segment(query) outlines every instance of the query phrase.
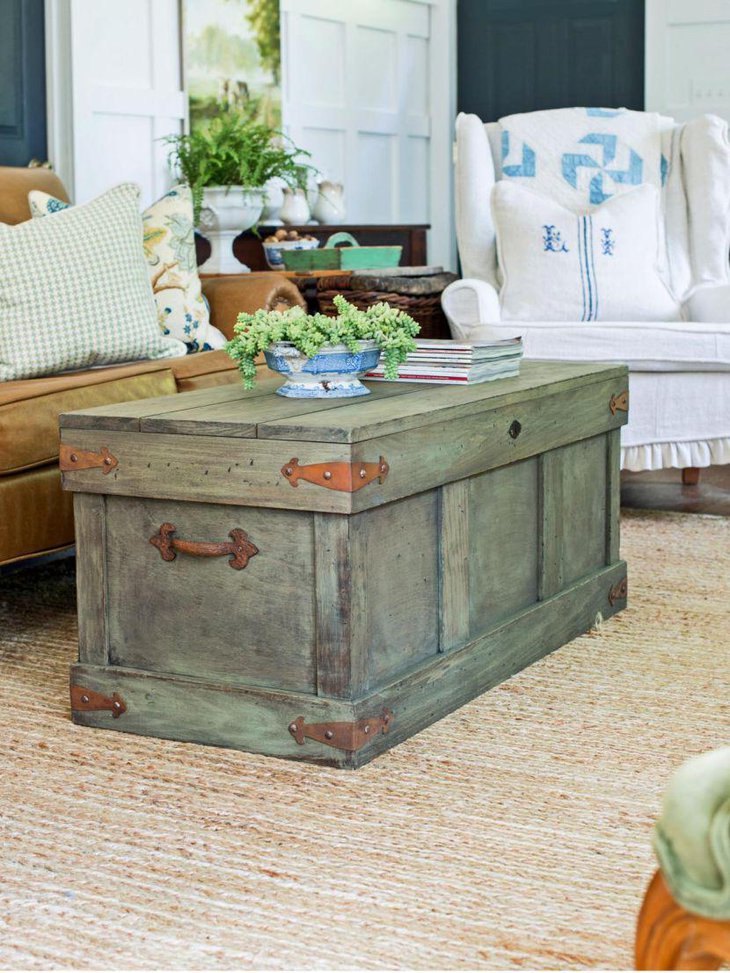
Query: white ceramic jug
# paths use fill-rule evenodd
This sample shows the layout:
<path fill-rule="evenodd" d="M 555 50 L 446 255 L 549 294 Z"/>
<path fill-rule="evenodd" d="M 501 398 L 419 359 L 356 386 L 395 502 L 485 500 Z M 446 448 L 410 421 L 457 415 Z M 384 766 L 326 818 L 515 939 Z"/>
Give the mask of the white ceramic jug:
<path fill-rule="evenodd" d="M 284 202 L 278 215 L 285 225 L 299 225 L 306 224 L 310 218 L 310 212 L 306 197 L 306 192 L 302 189 L 293 189 L 286 187 L 283 191 Z"/>
<path fill-rule="evenodd" d="M 342 184 L 323 179 L 319 184 L 319 191 L 313 214 L 320 224 L 335 225 L 343 223 L 346 215 L 344 197 L 344 188 Z"/>

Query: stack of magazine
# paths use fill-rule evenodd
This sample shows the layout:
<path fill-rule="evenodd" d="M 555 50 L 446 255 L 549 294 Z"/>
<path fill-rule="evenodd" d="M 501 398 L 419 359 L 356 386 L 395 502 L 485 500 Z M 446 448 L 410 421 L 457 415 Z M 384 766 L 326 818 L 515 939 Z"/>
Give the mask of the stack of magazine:
<path fill-rule="evenodd" d="M 518 375 L 520 360 L 523 354 L 522 339 L 518 337 L 512 339 L 489 341 L 466 342 L 454 340 L 416 339 L 417 348 L 399 368 L 399 378 L 395 381 L 446 384 L 474 384 Z M 366 380 L 385 381 L 383 362 L 364 376 Z"/>

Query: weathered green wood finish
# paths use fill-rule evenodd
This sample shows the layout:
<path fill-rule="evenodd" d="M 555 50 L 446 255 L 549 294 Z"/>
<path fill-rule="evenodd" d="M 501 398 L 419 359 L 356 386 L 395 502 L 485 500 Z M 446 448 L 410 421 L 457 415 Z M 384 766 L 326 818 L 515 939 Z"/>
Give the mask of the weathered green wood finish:
<path fill-rule="evenodd" d="M 618 551 L 619 429 L 627 415 L 609 411 L 610 397 L 626 390 L 625 368 L 525 363 L 520 379 L 461 389 L 377 384 L 372 400 L 352 403 L 294 402 L 270 395 L 274 381 L 250 393 L 232 387 L 96 409 L 63 418 L 63 440 L 83 450 L 108 446 L 120 463 L 109 476 L 96 469 L 63 474 L 65 488 L 76 491 L 81 662 L 72 671 L 73 683 L 124 698 L 128 710 L 116 721 L 109 712 L 76 712 L 73 719 L 86 725 L 213 744 L 350 768 L 361 764 L 589 628 L 599 613 L 606 618 L 626 604 L 608 595 L 626 573 Z M 385 705 L 394 712 L 391 729 L 353 754 L 313 741 L 297 744 L 287 727 L 300 716 L 308 723 L 375 718 Z M 194 542 L 223 542 L 234 527 L 243 528 L 260 551 L 243 570 L 230 570 L 227 557 L 200 558 L 181 553 L 168 563 L 148 541 L 164 521 L 175 524 L 177 537 Z M 376 462 L 382 454 L 390 466 L 388 477 L 349 494 L 304 481 L 294 488 L 280 470 L 296 455 L 300 464 Z"/>
<path fill-rule="evenodd" d="M 79 661 L 104 666 L 108 661 L 108 644 L 107 621 L 108 617 L 105 496 L 89 494 L 77 494 L 74 498 L 74 513 L 77 547 L 84 552 L 84 556 L 78 558 L 76 571 L 77 607 L 80 622 L 79 629 Z"/>
<path fill-rule="evenodd" d="M 140 417 L 140 430 L 147 432 L 156 432 L 186 435 L 211 435 L 250 438 L 256 436 L 259 424 L 277 419 L 302 415 L 302 400 L 276 396 L 267 395 L 254 400 L 245 397 L 207 404 L 196 403 L 191 408 L 164 414 Z M 371 383 L 371 394 L 373 400 L 387 399 L 394 396 L 407 394 L 412 388 L 405 384 Z M 305 401 L 308 415 L 336 408 L 341 408 L 341 399 L 314 399 Z"/>
<path fill-rule="evenodd" d="M 64 487 L 72 490 L 290 508 L 346 513 L 370 509 L 411 494 L 517 461 L 619 427 L 625 420 L 624 412 L 611 416 L 608 404 L 612 394 L 621 390 L 619 381 L 588 383 L 557 395 L 543 386 L 543 398 L 491 407 L 494 397 L 485 398 L 479 408 L 471 404 L 471 415 L 453 417 L 456 406 L 448 407 L 445 419 L 436 407 L 438 388 L 430 387 L 433 407 L 425 416 L 429 424 L 358 443 L 255 439 L 104 431 L 103 435 L 87 429 L 63 429 L 62 440 L 81 449 L 94 450 L 106 445 L 120 462 L 111 475 L 100 478 L 98 470 L 80 470 L 63 474 Z M 338 493 L 304 481 L 294 490 L 280 470 L 295 455 L 302 465 L 326 461 L 375 462 L 381 454 L 387 458 L 391 470 L 383 484 L 375 482 L 352 494 Z M 422 391 L 373 403 L 399 413 L 408 402 Z M 442 388 L 443 393 L 473 394 L 474 390 Z M 521 425 L 516 438 L 509 434 L 515 421 Z M 397 428 L 400 419 L 376 427 Z M 313 413 L 307 419 L 312 422 L 321 414 Z"/>
<path fill-rule="evenodd" d="M 336 515 L 314 514 L 315 545 L 315 580 L 317 652 L 317 690 L 320 695 L 334 697 L 358 696 L 366 690 L 368 683 L 368 660 L 367 631 L 364 623 L 365 613 L 365 586 L 358 582 L 360 569 L 365 560 L 362 532 L 352 518 Z"/>
<path fill-rule="evenodd" d="M 105 477 L 96 469 L 76 470 L 62 474 L 64 488 L 74 491 L 103 493 L 109 495 L 132 496 L 278 508 L 347 513 L 352 509 L 351 495 L 327 490 L 306 482 L 294 489 L 280 470 L 296 455 L 302 465 L 323 461 L 351 461 L 350 447 L 341 445 L 328 445 L 324 456 L 321 443 L 274 442 L 185 435 L 144 434 L 74 429 L 63 431 L 62 439 L 81 449 L 96 450 L 105 445 L 119 461 L 119 467 Z"/>
<path fill-rule="evenodd" d="M 446 484 L 440 491 L 439 591 L 440 651 L 445 652 L 468 642 L 470 629 L 470 532 L 473 526 L 469 499 L 470 487 L 469 479 Z"/>
<path fill-rule="evenodd" d="M 428 491 L 379 508 L 369 510 L 353 518 L 365 537 L 364 560 L 355 582 L 364 588 L 366 612 L 362 621 L 369 645 L 369 673 L 371 685 L 377 685 L 405 669 L 437 655 L 439 642 L 438 519 L 438 499 L 436 491 Z"/>
<path fill-rule="evenodd" d="M 240 749 L 345 768 L 355 768 L 426 727 L 589 629 L 599 610 L 605 619 L 626 607 L 625 599 L 610 605 L 607 593 L 626 574 L 626 564 L 619 562 L 543 603 L 531 607 L 494 631 L 353 701 L 212 684 L 181 677 L 129 669 L 78 664 L 72 667 L 72 681 L 104 694 L 119 692 L 128 707 L 122 719 L 114 720 L 109 712 L 75 712 L 74 722 L 94 727 Z M 289 723 L 301 715 L 308 722 L 349 721 L 371 717 L 386 706 L 396 713 L 389 734 L 376 736 L 364 749 L 352 754 L 309 740 L 300 748 L 287 732 Z"/>
<path fill-rule="evenodd" d="M 537 599 L 538 575 L 538 547 L 536 543 L 539 505 L 537 459 L 529 459 L 469 479 L 469 507 L 470 535 L 469 556 L 470 578 L 469 631 L 476 634 L 488 630 L 504 619 L 535 603 Z"/>
<path fill-rule="evenodd" d="M 148 416 L 162 416 L 214 404 L 220 405 L 225 402 L 249 401 L 260 396 L 269 396 L 281 384 L 281 380 L 263 379 L 258 382 L 255 389 L 247 391 L 238 385 L 199 389 L 173 396 L 169 395 L 114 404 L 92 407 L 83 411 L 63 414 L 60 418 L 60 429 L 86 429 L 120 431 L 139 431 L 142 420 Z"/>
<path fill-rule="evenodd" d="M 283 685 L 297 692 L 315 692 L 314 544 L 311 517 L 289 511 L 108 497 L 106 523 L 110 664 L 192 676 L 207 680 L 276 688 Z M 243 570 L 231 570 L 228 557 L 197 558 L 181 554 L 167 563 L 149 540 L 166 521 L 174 524 L 180 539 L 199 542 L 225 542 L 232 528 L 243 528 L 260 551 Z"/>
<path fill-rule="evenodd" d="M 308 722 L 346 721 L 352 719 L 353 705 L 343 700 L 332 700 L 313 695 L 302 695 L 217 684 L 175 675 L 154 673 L 123 667 L 107 667 L 78 664 L 72 667 L 72 682 L 105 694 L 119 692 L 128 709 L 120 719 L 113 719 L 109 712 L 74 712 L 74 722 L 87 726 L 117 730 L 142 735 L 236 748 L 258 753 L 325 764 L 346 766 L 339 753 L 326 745 L 309 740 L 300 748 L 287 730 L 290 721 L 301 715 Z"/>
<path fill-rule="evenodd" d="M 606 527 L 606 563 L 613 563 L 619 559 L 620 533 L 620 430 L 616 429 L 608 433 L 606 437 L 607 451 L 606 465 L 607 475 L 607 504 Z"/>
<path fill-rule="evenodd" d="M 537 603 L 493 631 L 471 642 L 462 649 L 439 656 L 438 660 L 372 693 L 355 704 L 354 719 L 376 713 L 384 706 L 392 708 L 396 714 L 389 734 L 385 737 L 377 737 L 368 748 L 355 754 L 354 767 L 366 763 L 383 750 L 388 749 L 501 682 L 593 627 L 598 611 L 606 619 L 626 607 L 626 599 L 610 604 L 608 595 L 612 587 L 626 575 L 626 564 L 620 561 L 569 588 L 544 603 Z"/>
<path fill-rule="evenodd" d="M 310 413 L 304 409 L 296 420 L 282 419 L 259 423 L 258 438 L 295 439 L 305 441 L 356 443 L 452 420 L 471 417 L 478 413 L 518 405 L 522 407 L 535 400 L 545 400 L 546 396 L 561 395 L 567 405 L 571 391 L 595 386 L 597 380 L 610 383 L 615 392 L 625 391 L 628 384 L 624 367 L 526 362 L 522 364 L 520 375 L 513 379 L 457 388 L 443 386 L 403 384 L 408 394 L 398 400 L 397 407 L 383 399 L 362 399 L 357 410 L 353 411 L 351 404 L 323 412 Z M 580 417 L 571 413 L 567 410 L 555 418 L 569 431 L 571 422 Z M 625 423 L 625 416 L 616 415 L 615 426 Z M 606 401 L 601 413 L 609 409 Z"/>

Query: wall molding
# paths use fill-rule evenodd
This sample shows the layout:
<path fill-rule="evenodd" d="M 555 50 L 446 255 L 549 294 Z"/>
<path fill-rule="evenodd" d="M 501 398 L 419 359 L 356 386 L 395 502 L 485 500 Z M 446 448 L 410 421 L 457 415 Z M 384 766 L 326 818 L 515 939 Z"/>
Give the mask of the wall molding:
<path fill-rule="evenodd" d="M 72 101 L 72 64 L 70 0 L 45 0 L 45 43 L 48 158 L 70 194 L 74 198 L 74 174 L 73 153 L 74 135 Z"/>

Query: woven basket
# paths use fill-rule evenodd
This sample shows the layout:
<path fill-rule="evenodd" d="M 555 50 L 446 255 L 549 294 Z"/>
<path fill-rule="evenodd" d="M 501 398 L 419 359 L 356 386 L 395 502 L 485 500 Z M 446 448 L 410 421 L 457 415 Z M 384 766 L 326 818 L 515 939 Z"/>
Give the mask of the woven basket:
<path fill-rule="evenodd" d="M 440 303 L 440 294 L 421 296 L 375 291 L 353 291 L 348 288 L 348 278 L 343 278 L 342 283 L 346 285 L 334 290 L 340 279 L 330 277 L 325 279 L 329 288 L 317 292 L 317 296 L 320 312 L 333 317 L 337 313 L 334 303 L 334 297 L 341 293 L 350 303 L 363 310 L 374 303 L 385 302 L 409 314 L 421 327 L 419 338 L 443 339 L 450 338 L 449 327 Z"/>

